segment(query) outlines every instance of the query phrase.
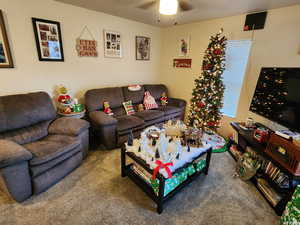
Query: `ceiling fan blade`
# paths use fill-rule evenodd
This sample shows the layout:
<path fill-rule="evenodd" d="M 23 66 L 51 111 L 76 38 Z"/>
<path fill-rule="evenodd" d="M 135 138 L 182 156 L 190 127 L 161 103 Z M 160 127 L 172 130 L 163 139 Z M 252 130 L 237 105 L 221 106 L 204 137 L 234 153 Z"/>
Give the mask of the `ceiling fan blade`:
<path fill-rule="evenodd" d="M 138 8 L 146 10 L 152 7 L 156 4 L 156 1 L 155 0 L 153 1 L 147 2 L 137 7 Z"/>
<path fill-rule="evenodd" d="M 189 11 L 193 9 L 194 7 L 189 3 L 185 0 L 179 0 L 178 3 L 179 3 L 179 7 L 181 11 Z"/>

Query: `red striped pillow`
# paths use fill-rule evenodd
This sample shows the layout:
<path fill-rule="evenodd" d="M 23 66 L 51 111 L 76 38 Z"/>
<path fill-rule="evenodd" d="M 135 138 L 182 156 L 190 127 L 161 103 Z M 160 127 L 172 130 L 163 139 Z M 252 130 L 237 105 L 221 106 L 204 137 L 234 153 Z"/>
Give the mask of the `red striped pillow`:
<path fill-rule="evenodd" d="M 144 105 L 146 110 L 151 109 L 158 108 L 158 106 L 154 98 L 150 93 L 151 92 L 147 91 L 145 92 L 144 101 Z"/>
<path fill-rule="evenodd" d="M 135 111 L 132 104 L 132 103 L 131 99 L 130 101 L 124 102 L 122 103 L 124 107 L 127 114 L 127 115 L 131 115 L 135 113 Z"/>

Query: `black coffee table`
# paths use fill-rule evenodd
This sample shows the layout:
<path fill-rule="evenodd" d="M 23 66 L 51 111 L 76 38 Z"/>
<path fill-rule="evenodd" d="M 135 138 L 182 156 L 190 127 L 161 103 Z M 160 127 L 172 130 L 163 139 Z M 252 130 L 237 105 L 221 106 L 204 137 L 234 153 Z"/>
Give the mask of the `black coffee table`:
<path fill-rule="evenodd" d="M 159 179 L 159 188 L 158 195 L 154 192 L 153 188 L 141 177 L 137 173 L 133 171 L 132 167 L 133 163 L 126 164 L 126 157 L 130 158 L 137 164 L 143 168 L 152 175 L 153 171 L 145 161 L 136 155 L 132 152 L 126 151 L 125 143 L 121 150 L 121 176 L 124 177 L 128 176 L 131 180 L 143 190 L 157 205 L 157 211 L 160 215 L 163 210 L 163 204 L 178 192 L 202 174 L 207 175 L 209 167 L 212 151 L 211 147 L 204 151 L 191 162 L 185 164 L 181 167 L 175 170 L 173 173 L 174 174 L 179 172 L 191 165 L 198 159 L 202 157 L 206 154 L 206 166 L 201 170 L 196 172 L 190 176 L 182 183 L 169 193 L 164 196 L 165 182 L 167 178 L 166 178 L 159 173 L 157 174 L 156 178 Z"/>

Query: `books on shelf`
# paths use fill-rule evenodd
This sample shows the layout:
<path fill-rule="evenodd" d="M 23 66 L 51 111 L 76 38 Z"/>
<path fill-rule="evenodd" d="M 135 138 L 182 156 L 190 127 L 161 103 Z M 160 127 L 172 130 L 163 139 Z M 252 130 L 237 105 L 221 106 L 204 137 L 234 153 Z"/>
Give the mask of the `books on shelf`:
<path fill-rule="evenodd" d="M 289 177 L 285 174 L 277 167 L 271 162 L 267 160 L 263 160 L 261 164 L 261 171 L 265 174 L 272 180 L 277 184 L 280 186 L 278 187 L 284 188 L 288 186 L 289 184 Z"/>
<path fill-rule="evenodd" d="M 134 163 L 132 166 L 132 170 L 138 175 L 145 181 L 149 184 L 151 185 L 151 181 L 152 175 L 142 167 Z"/>
<path fill-rule="evenodd" d="M 277 192 L 273 190 L 271 186 L 269 185 L 267 181 L 261 178 L 258 178 L 257 181 L 257 185 L 262 192 L 263 192 L 266 197 L 274 207 L 277 205 L 282 198 Z"/>

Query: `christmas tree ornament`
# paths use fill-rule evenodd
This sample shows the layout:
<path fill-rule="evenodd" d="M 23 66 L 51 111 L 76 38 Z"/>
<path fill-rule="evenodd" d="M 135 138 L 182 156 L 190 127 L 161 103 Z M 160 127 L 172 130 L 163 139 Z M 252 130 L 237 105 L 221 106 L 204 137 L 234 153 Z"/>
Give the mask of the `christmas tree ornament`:
<path fill-rule="evenodd" d="M 219 122 L 223 116 L 220 111 L 223 106 L 224 86 L 222 79 L 222 75 L 225 68 L 225 54 L 226 42 L 227 40 L 225 36 L 222 36 L 223 28 L 218 33 L 210 38 L 210 42 L 205 52 L 202 65 L 202 71 L 199 77 L 195 81 L 195 86 L 192 92 L 192 95 L 190 111 L 188 117 L 188 122 L 189 126 L 201 129 L 208 132 L 212 131 L 216 131 L 219 126 Z"/>

